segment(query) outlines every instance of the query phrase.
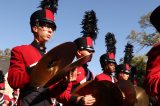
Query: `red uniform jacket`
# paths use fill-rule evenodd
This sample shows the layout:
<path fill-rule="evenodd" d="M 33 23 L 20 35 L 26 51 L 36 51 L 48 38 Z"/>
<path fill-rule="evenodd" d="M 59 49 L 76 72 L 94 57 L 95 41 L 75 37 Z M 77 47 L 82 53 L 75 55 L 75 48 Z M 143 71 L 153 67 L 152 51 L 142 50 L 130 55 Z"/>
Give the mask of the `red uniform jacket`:
<path fill-rule="evenodd" d="M 78 75 L 76 81 L 70 83 L 67 88 L 65 92 L 58 97 L 57 100 L 63 104 L 63 106 L 71 106 L 72 105 L 73 106 L 77 104 L 75 104 L 76 98 L 76 97 L 71 95 L 71 90 L 74 90 L 76 87 L 85 82 L 93 79 L 93 75 L 91 71 L 86 67 L 87 68 L 81 67 L 77 67 L 77 71 Z"/>
<path fill-rule="evenodd" d="M 156 45 L 148 52 L 147 56 L 148 56 L 147 66 L 145 79 L 144 84 L 145 89 L 148 94 L 153 96 L 157 96 L 159 99 L 159 103 L 160 101 L 160 43 Z M 159 105 L 160 106 L 160 102 Z"/>
<path fill-rule="evenodd" d="M 102 80 L 111 81 L 112 83 L 112 79 L 110 75 L 103 73 L 100 74 L 95 77 L 96 82 L 97 81 L 104 81 Z M 114 78 L 114 82 L 116 82 L 117 81 L 115 77 Z"/>
<path fill-rule="evenodd" d="M 8 82 L 10 86 L 14 89 L 22 88 L 27 84 L 29 83 L 30 77 L 27 72 L 26 69 L 28 67 L 33 64 L 37 62 L 41 59 L 42 56 L 36 48 L 31 45 L 22 45 L 24 46 L 19 46 L 14 48 L 11 50 L 11 54 L 10 65 L 8 73 Z"/>
<path fill-rule="evenodd" d="M 29 86 L 30 77 L 26 69 L 31 65 L 37 62 L 41 59 L 42 56 L 38 50 L 38 49 L 31 45 L 21 45 L 23 46 L 18 46 L 12 49 L 11 52 L 10 65 L 8 73 L 8 82 L 10 86 L 14 89 L 20 89 L 20 93 L 18 101 L 18 105 L 22 105 L 21 104 L 22 99 L 24 99 L 24 92 L 22 95 L 22 88 L 23 90 L 24 91 L 31 90 L 28 86 L 27 90 L 25 89 L 24 89 L 28 84 Z M 63 84 L 62 84 L 59 82 L 54 85 L 53 85 L 48 88 L 46 88 L 46 91 L 48 91 L 50 96 L 54 97 L 58 95 L 63 92 L 64 89 Z M 26 92 L 26 94 L 28 93 L 29 94 L 31 92 Z M 26 97 L 30 95 L 27 95 L 25 95 Z M 34 88 L 33 92 L 35 90 Z M 35 93 L 34 96 L 36 95 Z M 32 98 L 32 95 L 29 96 L 31 96 Z M 29 98 L 31 97 L 27 97 Z M 37 74 L 38 76 L 38 73 Z"/>

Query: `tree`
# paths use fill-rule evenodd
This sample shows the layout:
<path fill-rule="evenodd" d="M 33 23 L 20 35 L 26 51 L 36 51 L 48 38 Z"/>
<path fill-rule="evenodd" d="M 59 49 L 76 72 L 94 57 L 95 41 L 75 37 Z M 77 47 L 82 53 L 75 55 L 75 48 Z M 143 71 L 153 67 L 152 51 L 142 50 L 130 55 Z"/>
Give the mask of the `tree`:
<path fill-rule="evenodd" d="M 11 50 L 8 48 L 7 47 L 4 51 L 5 56 L 10 56 L 10 54 Z"/>
<path fill-rule="evenodd" d="M 131 63 L 134 68 L 135 66 L 134 70 L 132 70 L 133 75 L 134 73 L 134 79 L 136 79 L 138 86 L 142 86 L 141 87 L 143 86 L 144 77 L 146 73 L 145 69 L 146 71 L 147 59 L 148 59 L 147 56 L 141 55 L 142 56 L 137 56 L 133 57 L 132 62 Z"/>
<path fill-rule="evenodd" d="M 0 57 L 3 56 L 3 50 L 0 50 Z"/>
<path fill-rule="evenodd" d="M 0 59 L 9 59 L 10 58 L 11 50 L 12 49 L 7 48 L 4 50 L 0 50 Z"/>
<path fill-rule="evenodd" d="M 159 42 L 160 36 L 160 35 L 152 25 L 149 20 L 151 19 L 149 18 L 151 14 L 151 12 L 150 12 L 147 14 L 143 15 L 140 19 L 138 23 L 139 23 L 141 29 L 142 29 L 141 31 L 131 30 L 130 34 L 127 36 L 127 38 L 131 44 L 132 43 L 138 44 L 139 48 L 140 46 L 139 50 L 143 49 L 145 47 L 152 46 L 157 43 Z"/>

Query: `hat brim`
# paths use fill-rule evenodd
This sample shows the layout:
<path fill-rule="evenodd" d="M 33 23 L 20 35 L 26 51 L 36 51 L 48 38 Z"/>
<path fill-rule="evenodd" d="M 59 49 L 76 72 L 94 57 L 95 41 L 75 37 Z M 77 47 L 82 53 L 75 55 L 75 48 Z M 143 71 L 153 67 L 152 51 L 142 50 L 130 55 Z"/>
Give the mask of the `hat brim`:
<path fill-rule="evenodd" d="M 56 25 L 54 21 L 50 20 L 43 19 L 41 20 L 40 21 L 51 24 L 53 27 L 54 28 L 56 29 Z"/>
<path fill-rule="evenodd" d="M 93 52 L 94 54 L 95 50 L 93 48 L 87 47 L 88 48 L 83 48 L 83 50 L 87 50 Z"/>
<path fill-rule="evenodd" d="M 160 22 L 158 21 L 160 17 L 160 6 L 159 6 L 151 13 L 150 17 L 150 21 L 152 25 L 156 28 L 159 33 L 160 31 Z"/>
<path fill-rule="evenodd" d="M 116 64 L 116 61 L 114 60 L 107 60 L 107 62 L 114 63 Z"/>

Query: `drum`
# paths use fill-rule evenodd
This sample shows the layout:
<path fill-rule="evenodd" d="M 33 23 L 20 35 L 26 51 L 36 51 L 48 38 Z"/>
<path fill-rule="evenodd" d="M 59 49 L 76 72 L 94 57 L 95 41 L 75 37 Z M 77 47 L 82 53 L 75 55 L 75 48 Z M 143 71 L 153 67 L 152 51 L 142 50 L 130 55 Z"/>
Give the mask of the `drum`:
<path fill-rule="evenodd" d="M 130 81 L 126 80 L 117 80 L 119 81 L 115 83 L 119 88 L 121 91 L 123 95 L 123 106 L 134 106 L 134 105 L 136 102 L 136 92 L 134 86 Z"/>
<path fill-rule="evenodd" d="M 144 89 L 138 86 L 135 86 L 136 96 L 136 100 L 137 100 L 134 106 L 149 106 L 149 98 Z"/>
<path fill-rule="evenodd" d="M 93 81 L 89 81 L 82 84 L 75 89 L 72 94 L 74 95 L 83 96 L 88 94 L 92 94 L 92 96 L 96 98 L 96 102 L 92 105 L 95 106 L 123 106 L 123 97 L 121 92 L 117 86 L 111 82 L 109 81 L 97 81 L 91 80 Z"/>

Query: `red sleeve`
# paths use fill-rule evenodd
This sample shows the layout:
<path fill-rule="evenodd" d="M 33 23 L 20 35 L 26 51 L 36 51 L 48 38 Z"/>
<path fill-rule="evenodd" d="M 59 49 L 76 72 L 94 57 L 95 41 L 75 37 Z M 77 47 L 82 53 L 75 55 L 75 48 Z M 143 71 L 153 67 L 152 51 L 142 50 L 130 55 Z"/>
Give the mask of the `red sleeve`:
<path fill-rule="evenodd" d="M 152 51 L 148 56 L 147 67 L 146 71 L 146 75 L 144 83 L 144 86 L 146 91 L 149 95 L 153 95 L 154 96 L 158 94 L 159 92 L 160 94 L 160 57 L 159 53 L 156 53 L 155 55 L 155 51 Z M 154 56 L 153 54 L 152 52 L 154 52 Z M 158 49 L 157 51 L 159 51 Z"/>
<path fill-rule="evenodd" d="M 71 81 L 68 85 L 66 90 L 60 95 L 56 98 L 57 101 L 63 103 L 64 104 L 69 103 L 69 102 L 71 98 L 71 92 L 72 84 Z"/>
<path fill-rule="evenodd" d="M 55 98 L 61 94 L 65 91 L 67 87 L 67 83 L 62 82 L 64 81 L 60 81 L 48 87 L 50 92 L 50 96 L 54 98 Z"/>
<path fill-rule="evenodd" d="M 7 79 L 10 86 L 14 89 L 22 88 L 25 84 L 29 82 L 29 77 L 27 73 L 25 68 L 25 64 L 23 60 L 22 54 L 21 53 L 18 49 L 14 48 L 14 50 L 13 48 L 11 52 L 10 65 L 8 73 L 8 79 Z"/>

